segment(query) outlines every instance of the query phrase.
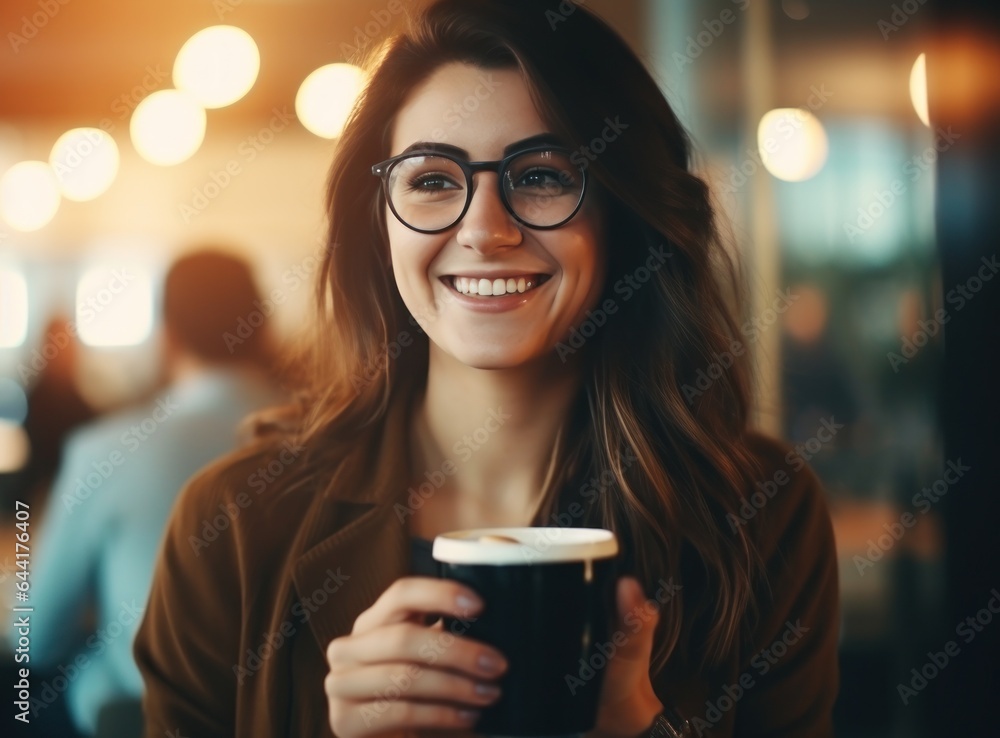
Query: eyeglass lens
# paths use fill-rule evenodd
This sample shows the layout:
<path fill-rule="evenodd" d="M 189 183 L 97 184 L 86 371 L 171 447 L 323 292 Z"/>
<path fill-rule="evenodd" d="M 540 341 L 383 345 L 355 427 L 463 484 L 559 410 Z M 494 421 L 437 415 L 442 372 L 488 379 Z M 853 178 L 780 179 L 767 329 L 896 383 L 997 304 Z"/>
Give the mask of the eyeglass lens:
<path fill-rule="evenodd" d="M 535 151 L 525 153 L 513 158 L 501 174 L 501 184 L 509 209 L 521 220 L 529 225 L 547 227 L 561 224 L 573 214 L 581 200 L 583 189 L 583 175 L 579 167 L 571 161 L 569 155 L 560 151 Z M 448 157 L 433 155 L 414 155 L 398 162 L 391 171 L 388 182 L 388 194 L 397 216 L 409 226 L 422 230 L 435 230 L 450 227 L 460 218 L 470 197 L 465 173 L 459 164 Z"/>

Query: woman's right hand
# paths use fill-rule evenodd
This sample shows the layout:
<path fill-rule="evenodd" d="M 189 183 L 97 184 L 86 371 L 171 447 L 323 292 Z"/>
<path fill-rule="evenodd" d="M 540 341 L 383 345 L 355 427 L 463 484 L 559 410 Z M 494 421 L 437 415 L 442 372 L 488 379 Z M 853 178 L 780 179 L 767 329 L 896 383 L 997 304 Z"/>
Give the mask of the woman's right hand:
<path fill-rule="evenodd" d="M 471 590 L 455 581 L 423 577 L 403 577 L 394 582 L 355 622 L 351 634 L 331 640 L 326 653 L 330 672 L 323 683 L 328 698 L 330 727 L 339 738 L 410 734 L 419 729 L 470 729 L 478 717 L 478 710 L 498 700 L 499 689 L 494 682 L 508 666 L 502 654 L 488 645 L 456 635 L 465 628 L 455 627 L 455 634 L 443 630 L 443 620 L 426 626 L 427 615 L 445 615 L 469 621 L 483 608 L 482 600 Z"/>

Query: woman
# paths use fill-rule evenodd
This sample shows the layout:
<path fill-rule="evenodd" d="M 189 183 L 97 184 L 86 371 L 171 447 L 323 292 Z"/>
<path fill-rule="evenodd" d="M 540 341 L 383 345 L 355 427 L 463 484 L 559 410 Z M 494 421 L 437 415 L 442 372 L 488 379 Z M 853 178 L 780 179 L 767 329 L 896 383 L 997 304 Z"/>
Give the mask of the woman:
<path fill-rule="evenodd" d="M 615 531 L 623 545 L 624 577 L 618 582 L 618 618 L 634 613 L 663 582 L 679 584 L 607 668 L 595 736 L 643 735 L 666 707 L 687 718 L 697 735 L 831 736 L 830 716 L 836 692 L 837 580 L 831 525 L 819 483 L 795 453 L 748 431 L 747 353 L 718 276 L 725 263 L 705 183 L 688 171 L 689 140 L 653 80 L 622 40 L 584 8 L 552 1 L 446 0 L 433 5 L 382 50 L 338 147 L 329 185 L 329 245 L 317 291 L 319 331 L 311 347 L 311 381 L 300 405 L 271 423 L 259 443 L 202 471 L 186 488 L 168 533 L 136 651 L 147 685 L 148 734 L 351 737 L 471 730 L 478 709 L 494 700 L 504 656 L 470 639 L 456 638 L 442 651 L 439 614 L 475 613 L 474 593 L 456 584 L 419 576 L 423 542 L 446 530 L 497 525 L 603 526 Z M 406 666 L 420 664 L 423 676 L 407 681 Z"/>

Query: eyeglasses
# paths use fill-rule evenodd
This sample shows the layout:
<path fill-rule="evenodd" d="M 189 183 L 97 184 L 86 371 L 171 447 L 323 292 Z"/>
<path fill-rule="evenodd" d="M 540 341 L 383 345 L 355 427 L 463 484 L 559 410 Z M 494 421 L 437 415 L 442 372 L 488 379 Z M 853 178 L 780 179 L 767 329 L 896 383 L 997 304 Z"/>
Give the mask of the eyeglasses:
<path fill-rule="evenodd" d="M 586 183 L 585 169 L 574 162 L 568 151 L 550 146 L 538 146 L 515 152 L 501 160 L 472 162 L 435 150 L 417 150 L 393 157 L 372 167 L 373 175 L 380 177 L 387 202 L 395 217 L 410 229 L 423 233 L 440 233 L 457 224 L 468 210 L 472 195 L 472 178 L 475 173 L 487 171 L 498 173 L 500 197 L 506 209 L 519 222 L 536 229 L 553 229 L 565 224 L 576 214 L 582 204 Z"/>

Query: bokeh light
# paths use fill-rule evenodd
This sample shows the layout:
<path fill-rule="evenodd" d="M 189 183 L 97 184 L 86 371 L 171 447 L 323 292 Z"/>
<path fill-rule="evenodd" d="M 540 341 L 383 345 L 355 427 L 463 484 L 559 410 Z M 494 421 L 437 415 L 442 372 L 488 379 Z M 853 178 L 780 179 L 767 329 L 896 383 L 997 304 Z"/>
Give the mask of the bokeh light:
<path fill-rule="evenodd" d="M 50 154 L 49 163 L 56 176 L 63 196 L 72 201 L 89 201 L 101 195 L 111 186 L 118 172 L 120 159 L 116 143 L 106 131 L 96 128 L 77 128 L 66 132 L 56 141 Z"/>
<path fill-rule="evenodd" d="M 260 57 L 258 48 L 252 37 L 245 31 L 234 26 L 220 25 L 206 28 L 193 35 L 182 47 L 176 58 L 173 70 L 173 82 L 176 87 L 189 93 L 205 108 L 217 108 L 232 104 L 242 98 L 253 86 L 257 78 L 260 65 Z"/>
<path fill-rule="evenodd" d="M 39 161 L 23 161 L 12 166 L 0 179 L 0 215 L 14 229 L 25 232 L 38 230 L 50 222 L 58 210 L 61 199 L 58 181 L 52 169 L 47 163 Z"/>
<path fill-rule="evenodd" d="M 0 268 L 0 348 L 10 348 L 17 347 L 23 344 L 26 338 L 28 323 L 28 297 L 26 280 L 20 271 L 8 268 Z"/>
<path fill-rule="evenodd" d="M 821 169 L 826 160 L 828 152 L 828 138 L 820 121 L 808 110 L 797 108 L 778 108 L 764 114 L 758 127 L 758 147 L 763 164 L 773 176 L 786 181 L 796 182 L 811 178 Z"/>
<path fill-rule="evenodd" d="M 130 135 L 137 152 L 149 162 L 162 166 L 175 165 L 188 159 L 197 151 L 204 139 L 206 124 L 206 112 L 189 93 L 179 90 L 162 90 L 150 94 L 138 104 L 130 121 Z"/>
<path fill-rule="evenodd" d="M 296 96 L 295 107 L 298 118 L 309 131 L 324 138 L 335 138 L 340 135 L 356 99 L 364 84 L 364 73 L 359 67 L 349 64 L 337 63 L 324 66 L 310 73 L 300 86 Z"/>
<path fill-rule="evenodd" d="M 914 62 L 910 74 L 909 85 L 910 97 L 915 111 L 924 125 L 930 128 L 926 66 L 926 54 L 921 53 Z"/>
<path fill-rule="evenodd" d="M 84 345 L 105 347 L 116 346 L 132 346 L 142 343 L 151 335 L 153 323 L 153 292 L 151 275 L 148 269 L 134 264 L 122 265 L 105 265 L 88 268 L 79 279 L 76 296 L 76 320 L 79 338 Z"/>
<path fill-rule="evenodd" d="M 782 0 L 781 5 L 784 12 L 790 19 L 798 21 L 804 20 L 808 18 L 810 14 L 810 8 L 808 3 L 804 0 Z"/>

